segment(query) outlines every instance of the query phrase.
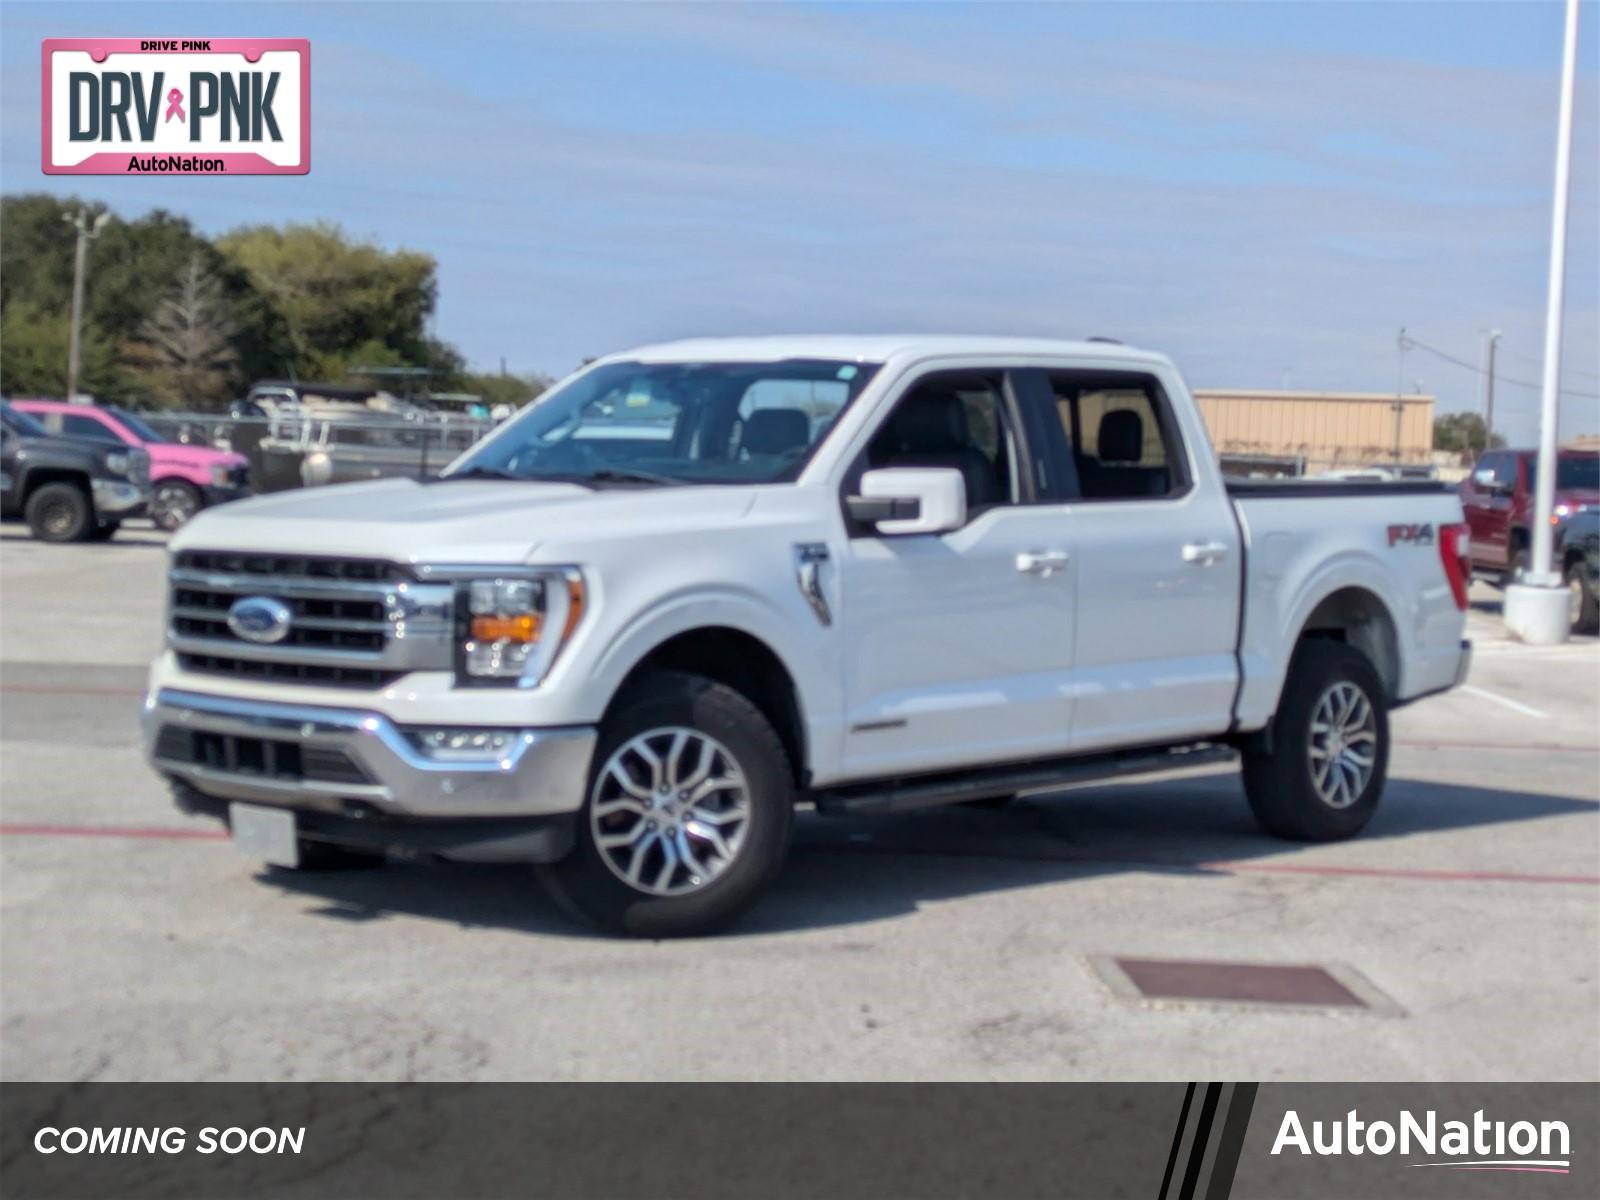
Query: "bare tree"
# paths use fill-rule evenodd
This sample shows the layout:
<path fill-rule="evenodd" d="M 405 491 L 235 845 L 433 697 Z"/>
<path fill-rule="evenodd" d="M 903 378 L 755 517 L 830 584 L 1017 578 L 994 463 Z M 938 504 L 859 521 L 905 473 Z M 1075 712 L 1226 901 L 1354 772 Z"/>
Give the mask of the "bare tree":
<path fill-rule="evenodd" d="M 145 375 L 153 392 L 166 406 L 205 408 L 230 398 L 236 379 L 239 357 L 232 340 L 239 329 L 220 279 L 194 254 L 180 271 L 167 293 L 141 327 L 137 340 L 128 348 L 127 355 L 135 369 Z"/>

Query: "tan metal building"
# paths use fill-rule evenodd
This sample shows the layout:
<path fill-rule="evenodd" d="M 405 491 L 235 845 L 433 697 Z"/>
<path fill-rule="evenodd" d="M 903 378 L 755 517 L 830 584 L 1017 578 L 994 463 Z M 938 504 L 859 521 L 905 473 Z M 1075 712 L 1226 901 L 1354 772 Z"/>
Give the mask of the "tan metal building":
<path fill-rule="evenodd" d="M 1432 463 L 1434 395 L 1202 389 L 1194 393 L 1217 455 L 1235 465 L 1252 463 L 1293 465 L 1308 475 L 1333 468 L 1395 464 L 1425 466 Z"/>

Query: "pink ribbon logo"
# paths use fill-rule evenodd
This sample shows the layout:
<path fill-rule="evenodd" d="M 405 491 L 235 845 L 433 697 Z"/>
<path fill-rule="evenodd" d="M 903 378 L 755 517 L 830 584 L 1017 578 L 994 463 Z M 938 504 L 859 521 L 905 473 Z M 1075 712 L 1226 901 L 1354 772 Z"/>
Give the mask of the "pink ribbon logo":
<path fill-rule="evenodd" d="M 181 121 L 187 120 L 182 106 L 183 94 L 180 89 L 174 88 L 168 94 L 169 105 L 163 122 L 169 122 L 175 116 Z"/>

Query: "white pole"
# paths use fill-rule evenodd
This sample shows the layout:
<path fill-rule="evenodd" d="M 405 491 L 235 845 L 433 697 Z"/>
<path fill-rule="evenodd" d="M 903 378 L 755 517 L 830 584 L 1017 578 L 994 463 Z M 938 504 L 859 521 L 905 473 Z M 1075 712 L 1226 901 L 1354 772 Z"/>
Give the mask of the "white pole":
<path fill-rule="evenodd" d="M 1564 282 L 1578 22 L 1578 0 L 1567 0 L 1555 181 L 1542 390 L 1541 415 L 1533 540 L 1527 583 L 1536 586 L 1558 586 L 1561 577 L 1552 570 L 1552 515 L 1555 486 Z"/>

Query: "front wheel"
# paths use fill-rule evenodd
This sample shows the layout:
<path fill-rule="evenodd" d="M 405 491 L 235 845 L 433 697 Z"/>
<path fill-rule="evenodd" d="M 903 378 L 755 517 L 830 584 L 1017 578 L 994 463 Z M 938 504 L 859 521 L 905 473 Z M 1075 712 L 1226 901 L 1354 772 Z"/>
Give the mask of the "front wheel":
<path fill-rule="evenodd" d="M 195 515 L 203 505 L 203 497 L 195 486 L 182 479 L 166 479 L 157 482 L 152 491 L 146 513 L 159 529 L 169 532 L 174 531 Z"/>
<path fill-rule="evenodd" d="M 27 501 L 25 515 L 33 536 L 39 540 L 51 543 L 65 543 L 85 540 L 94 526 L 94 510 L 85 489 L 69 482 L 52 482 L 39 487 Z"/>
<path fill-rule="evenodd" d="M 572 914 L 609 930 L 646 937 L 692 936 L 717 930 L 748 910 L 776 877 L 788 849 L 794 802 L 792 774 L 782 742 L 761 712 L 743 694 L 712 680 L 691 674 L 662 672 L 641 682 L 601 727 L 573 854 L 539 871 L 554 898 Z"/>
<path fill-rule="evenodd" d="M 1248 802 L 1261 827 L 1275 836 L 1298 841 L 1330 841 L 1354 836 L 1370 821 L 1383 790 L 1390 744 L 1383 685 L 1366 656 L 1339 641 L 1311 640 L 1297 650 L 1270 732 L 1270 751 L 1252 748 L 1244 756 L 1243 777 Z"/>

